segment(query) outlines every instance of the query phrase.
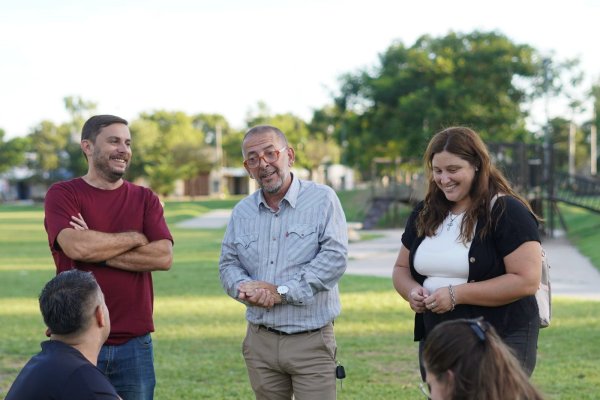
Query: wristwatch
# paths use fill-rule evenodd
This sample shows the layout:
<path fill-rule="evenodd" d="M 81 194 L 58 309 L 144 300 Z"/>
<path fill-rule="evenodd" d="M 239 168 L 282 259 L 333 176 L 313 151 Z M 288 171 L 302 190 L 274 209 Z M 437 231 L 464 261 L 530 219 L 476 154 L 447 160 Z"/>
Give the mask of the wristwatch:
<path fill-rule="evenodd" d="M 277 287 L 277 293 L 280 295 L 282 304 L 287 304 L 287 300 L 286 296 L 289 291 L 289 287 L 288 287 L 284 285 L 281 285 Z"/>

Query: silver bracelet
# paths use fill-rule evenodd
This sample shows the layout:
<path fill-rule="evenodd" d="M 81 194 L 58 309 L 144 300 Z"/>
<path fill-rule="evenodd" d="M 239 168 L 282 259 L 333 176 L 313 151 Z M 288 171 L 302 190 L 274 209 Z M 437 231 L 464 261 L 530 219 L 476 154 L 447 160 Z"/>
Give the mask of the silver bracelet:
<path fill-rule="evenodd" d="M 451 299 L 451 307 L 450 311 L 453 311 L 455 308 L 456 304 L 456 300 L 454 287 L 450 284 L 449 284 L 448 288 Z"/>

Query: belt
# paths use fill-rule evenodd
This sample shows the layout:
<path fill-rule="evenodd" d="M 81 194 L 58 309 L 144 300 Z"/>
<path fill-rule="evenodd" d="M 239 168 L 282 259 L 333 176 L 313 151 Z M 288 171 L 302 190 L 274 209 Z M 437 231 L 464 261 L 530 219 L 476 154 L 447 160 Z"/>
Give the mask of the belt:
<path fill-rule="evenodd" d="M 263 325 L 259 325 L 259 328 L 261 328 L 269 332 L 280 335 L 286 335 L 284 336 L 291 335 L 295 335 L 302 334 L 313 333 L 321 331 L 322 327 L 320 328 L 309 330 L 302 331 L 298 332 L 289 333 L 282 331 L 269 327 Z"/>

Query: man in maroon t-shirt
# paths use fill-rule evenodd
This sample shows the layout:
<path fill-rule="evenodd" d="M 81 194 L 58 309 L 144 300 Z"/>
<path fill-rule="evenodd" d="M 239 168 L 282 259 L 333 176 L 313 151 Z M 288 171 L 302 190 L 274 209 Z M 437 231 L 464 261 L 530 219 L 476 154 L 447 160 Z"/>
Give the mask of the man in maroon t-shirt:
<path fill-rule="evenodd" d="M 112 115 L 97 115 L 87 121 L 82 128 L 81 147 L 88 161 L 88 173 L 82 177 L 54 184 L 45 197 L 45 227 L 48 234 L 49 244 L 57 269 L 57 273 L 74 268 L 92 272 L 104 293 L 111 319 L 111 332 L 98 357 L 98 368 L 104 372 L 124 400 L 152 399 L 155 383 L 152 344 L 150 334 L 154 329 L 152 317 L 153 301 L 152 271 L 169 270 L 171 266 L 173 239 L 166 224 L 161 203 L 151 190 L 133 184 L 122 179 L 131 159 L 131 137 L 126 120 Z"/>

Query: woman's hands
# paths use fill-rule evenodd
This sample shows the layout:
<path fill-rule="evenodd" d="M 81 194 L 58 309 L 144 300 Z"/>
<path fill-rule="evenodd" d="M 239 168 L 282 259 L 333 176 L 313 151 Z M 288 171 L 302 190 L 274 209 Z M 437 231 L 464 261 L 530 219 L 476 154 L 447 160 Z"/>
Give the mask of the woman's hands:
<path fill-rule="evenodd" d="M 397 291 L 405 300 L 409 302 L 411 309 L 417 313 L 423 313 L 428 310 L 439 314 L 447 312 L 452 310 L 454 305 L 448 286 L 437 289 L 432 295 L 426 289 L 415 281 L 411 275 L 409 264 L 409 250 L 402 245 L 392 272 L 392 278 L 394 286 Z"/>
<path fill-rule="evenodd" d="M 429 295 L 427 291 L 423 286 L 417 286 L 409 291 L 408 299 L 411 309 L 417 313 L 421 313 L 425 312 L 428 308 L 426 302 L 425 302 Z"/>
<path fill-rule="evenodd" d="M 430 311 L 435 313 L 440 314 L 452 311 L 453 307 L 454 306 L 449 287 L 442 287 L 435 290 L 434 293 L 426 297 L 423 301 L 426 309 Z"/>

